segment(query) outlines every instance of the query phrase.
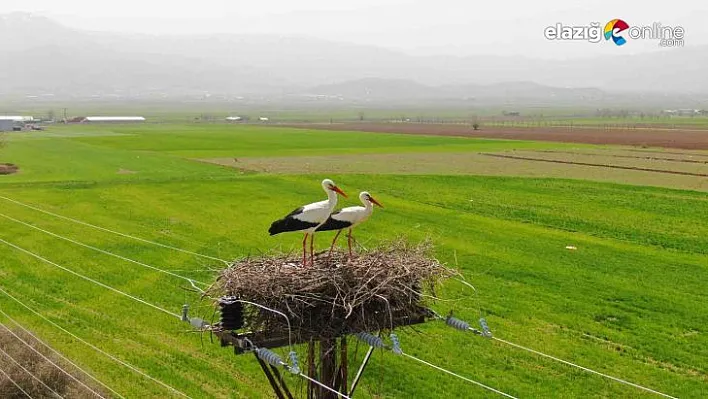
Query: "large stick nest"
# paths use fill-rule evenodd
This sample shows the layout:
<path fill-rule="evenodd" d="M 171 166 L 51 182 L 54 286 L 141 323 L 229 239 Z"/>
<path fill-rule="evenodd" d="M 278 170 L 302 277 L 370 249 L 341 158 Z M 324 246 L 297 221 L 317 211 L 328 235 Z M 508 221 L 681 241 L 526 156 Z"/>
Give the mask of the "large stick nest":
<path fill-rule="evenodd" d="M 365 251 L 350 259 L 346 253 L 336 251 L 330 258 L 327 253 L 318 254 L 314 266 L 303 267 L 301 258 L 288 255 L 263 256 L 239 260 L 223 271 L 208 293 L 212 297 L 226 297 L 251 302 L 282 312 L 289 318 L 294 338 L 301 341 L 311 339 L 325 339 L 363 331 L 389 330 L 412 322 L 428 314 L 425 298 L 434 298 L 437 285 L 444 279 L 457 274 L 454 270 L 446 267 L 430 256 L 431 245 L 427 242 L 414 246 L 399 241 L 378 249 Z M 245 329 L 266 337 L 287 336 L 287 321 L 283 316 L 256 306 L 246 304 L 238 309 Z M 234 317 L 226 312 L 221 317 Z"/>

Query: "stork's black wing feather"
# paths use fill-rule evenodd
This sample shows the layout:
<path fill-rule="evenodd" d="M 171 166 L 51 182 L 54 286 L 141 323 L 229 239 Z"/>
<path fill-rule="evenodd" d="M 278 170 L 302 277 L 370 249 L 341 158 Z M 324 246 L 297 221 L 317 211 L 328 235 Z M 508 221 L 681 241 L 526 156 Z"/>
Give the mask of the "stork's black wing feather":
<path fill-rule="evenodd" d="M 284 217 L 284 219 L 297 215 L 303 213 L 304 209 L 304 206 L 303 206 L 294 210 Z"/>
<path fill-rule="evenodd" d="M 285 232 L 305 230 L 316 226 L 319 224 L 310 222 L 299 220 L 293 217 L 302 213 L 305 207 L 301 207 L 296 209 L 283 218 L 272 223 L 269 230 L 270 235 L 274 235 Z"/>
<path fill-rule="evenodd" d="M 339 230 L 350 227 L 353 223 L 346 221 L 338 220 L 332 217 L 336 215 L 341 211 L 337 211 L 332 214 L 327 220 L 327 221 L 316 229 L 316 231 L 326 231 Z"/>

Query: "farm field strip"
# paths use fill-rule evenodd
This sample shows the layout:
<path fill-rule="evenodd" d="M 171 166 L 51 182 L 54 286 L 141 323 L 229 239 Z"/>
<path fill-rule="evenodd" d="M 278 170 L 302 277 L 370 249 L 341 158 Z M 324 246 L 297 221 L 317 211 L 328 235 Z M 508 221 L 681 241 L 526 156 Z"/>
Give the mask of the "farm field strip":
<path fill-rule="evenodd" d="M 40 256 L 5 241 L 0 238 L 0 244 L 5 244 L 27 254 L 31 255 L 44 262 L 60 268 L 87 280 L 104 288 L 108 289 L 142 304 L 146 305 L 164 313 L 170 314 L 179 318 L 179 315 L 175 314 L 156 305 L 144 301 L 131 295 L 104 284 L 100 282 L 78 274 L 69 269 L 48 260 Z M 123 365 L 155 382 L 180 396 L 189 397 L 182 392 L 136 369 L 128 364 L 120 363 Z M 477 385 L 484 388 L 511 398 L 517 398 L 480 383 L 458 375 L 437 366 L 431 365 L 433 367 L 459 378 Z M 62 218 L 97 228 L 101 230 L 108 231 L 156 245 L 160 244 L 113 231 L 73 219 L 71 219 L 54 214 Z M 15 222 L 19 222 L 25 226 L 32 228 L 33 226 L 9 217 L 5 215 L 0 215 Z M 58 239 L 63 239 L 60 235 L 39 229 L 42 231 L 49 234 Z M 141 263 L 128 258 L 121 259 L 135 263 Z M 172 249 L 184 252 L 182 248 L 170 247 Z M 405 356 L 429 364 L 410 355 Z M 42 212 L 47 212 L 35 207 L 29 206 L 33 209 Z M 11 201 L 22 206 L 28 206 L 17 201 Z M 120 362 L 120 361 L 109 354 L 106 355 Z M 110 254 L 105 251 L 98 249 L 99 252 Z M 1 292 L 8 294 L 0 288 Z M 187 279 L 179 275 L 179 278 Z"/>
<path fill-rule="evenodd" d="M 633 383 L 602 373 L 587 368 L 519 345 L 496 337 L 492 337 L 497 341 L 568 365 L 574 367 L 596 374 L 608 379 L 669 398 L 673 397 Z M 77 220 L 43 210 L 39 208 L 4 197 L 0 198 L 31 209 L 70 221 L 76 223 L 92 227 L 99 230 L 111 232 L 124 237 L 128 237 L 142 242 L 165 247 L 165 245 L 125 234 Z M 460 376 L 450 371 L 441 369 L 438 366 L 430 365 L 447 373 L 472 383 L 479 385 L 484 388 L 508 397 L 515 398 L 487 386 Z M 97 248 L 91 248 L 102 253 L 111 255 L 138 264 L 142 264 L 140 262 L 104 251 Z M 37 228 L 37 227 L 9 217 L 0 213 L 1 216 L 24 225 L 31 228 Z M 172 247 L 167 248 L 179 251 L 193 254 L 212 259 L 215 259 L 205 255 L 193 253 L 180 248 Z M 59 239 L 66 239 L 66 238 L 46 230 L 38 229 Z M 176 277 L 186 280 L 191 283 L 195 281 L 182 276 L 176 275 Z M 71 241 L 80 245 L 86 245 L 78 242 Z M 155 268 L 151 266 L 143 265 L 149 268 Z M 159 309 L 164 312 L 168 312 L 163 309 Z M 427 364 L 427 362 L 415 359 Z M 164 270 L 158 269 L 164 272 L 169 273 Z M 156 305 L 149 305 L 155 308 Z"/>
<path fill-rule="evenodd" d="M 132 294 L 127 293 L 103 283 L 102 281 L 107 280 L 105 276 L 97 275 L 94 278 L 88 277 L 76 271 L 75 267 L 64 267 L 59 264 L 25 249 L 10 243 L 10 247 L 31 256 L 35 257 L 39 260 L 59 268 L 64 269 L 64 272 L 68 272 L 75 275 L 75 278 L 81 278 L 89 282 L 93 285 L 99 285 L 101 290 L 114 291 L 114 295 L 118 294 L 133 301 L 138 301 L 150 307 L 145 310 L 133 309 L 133 306 L 129 307 L 131 310 L 133 322 L 137 322 L 141 319 L 140 314 L 143 314 L 150 317 L 142 318 L 142 323 L 149 323 L 154 322 L 156 318 L 154 312 L 163 312 L 168 314 L 173 317 L 179 317 L 179 314 L 166 310 L 154 302 L 145 301 Z M 174 377 L 164 378 L 164 370 L 156 373 L 145 366 L 145 361 L 141 362 L 130 361 L 131 356 L 126 356 L 125 350 L 121 351 L 114 349 L 112 350 L 108 349 L 107 350 L 103 344 L 104 349 L 99 350 L 103 353 L 108 356 L 110 360 L 117 362 L 121 365 L 127 367 L 141 375 L 154 383 L 161 385 L 176 394 L 189 397 L 190 395 L 183 394 L 180 389 L 172 388 L 175 386 L 180 386 L 169 382 L 170 378 L 174 380 Z M 104 294 L 102 294 L 97 297 L 102 297 L 103 306 L 110 307 L 111 311 L 103 311 L 104 317 L 117 316 L 120 312 L 120 307 L 110 305 L 111 302 L 115 302 L 116 300 L 107 301 L 108 297 Z M 152 298 L 156 298 L 167 293 L 163 288 L 158 287 L 155 283 L 150 290 Z M 95 305 L 84 304 L 79 306 L 75 309 L 82 309 L 82 311 L 87 311 L 92 312 L 102 308 Z M 171 301 L 175 311 L 178 311 L 184 301 Z M 149 392 L 154 388 L 149 388 L 145 384 L 141 384 L 134 389 L 141 389 L 146 390 L 143 392 Z M 143 273 L 132 271 L 137 276 L 143 276 L 139 278 L 146 278 L 145 274 Z M 139 342 L 143 340 L 138 340 L 138 341 L 128 346 L 131 347 L 135 347 L 140 346 Z M 183 348 L 191 348 L 184 352 L 190 352 L 195 350 L 188 345 Z M 59 275 L 54 277 L 67 282 L 67 278 L 63 278 Z M 0 244 L 7 244 L 7 242 L 0 237 Z M 172 371 L 175 375 L 182 374 L 176 370 L 176 369 Z M 92 340 L 91 338 L 86 337 L 86 339 L 80 341 L 84 343 L 87 340 Z M 63 320 L 65 323 L 74 324 L 69 320 Z M 178 380 L 182 386 L 186 380 Z M 148 351 L 143 351 L 143 353 L 153 353 L 151 349 Z M 7 284 L 3 284 L 3 289 L 8 289 Z M 220 368 L 212 367 L 214 372 Z M 172 286 L 175 290 L 174 284 L 168 284 L 168 286 Z M 102 336 L 105 332 L 102 334 L 100 333 L 95 336 Z M 195 390 L 190 396 L 195 396 Z M 146 297 L 144 295 L 136 294 L 142 297 Z M 85 273 L 90 273 L 90 268 Z M 87 255 L 84 259 L 90 259 Z M 202 357 L 200 356 L 194 359 L 196 360 Z M 63 300 L 70 301 L 70 299 L 61 299 Z M 189 300 L 189 302 L 194 302 L 194 300 Z M 72 283 L 71 285 L 76 285 L 76 283 Z M 70 297 L 75 295 L 66 295 Z M 74 312 L 75 317 L 78 314 Z M 190 342 L 192 347 L 194 343 Z M 36 295 L 32 295 L 37 299 Z M 165 301 L 157 301 L 159 303 Z M 95 346 L 91 345 L 95 350 Z M 116 301 L 121 303 L 121 300 Z M 97 274 L 94 272 L 90 274 Z M 142 363 L 142 367 L 139 365 Z M 150 367 L 154 369 L 154 366 Z"/>
<path fill-rule="evenodd" d="M 484 314 L 497 337 L 678 397 L 702 397 L 708 380 L 705 327 L 708 323 L 704 282 L 708 277 L 706 264 L 708 201 L 707 193 L 561 179 L 475 176 L 482 165 L 498 165 L 500 161 L 474 153 L 481 151 L 578 150 L 579 146 L 457 139 L 417 137 L 406 147 L 409 137 L 347 133 L 307 132 L 309 144 L 294 129 L 260 128 L 217 129 L 215 136 L 205 140 L 209 129 L 176 128 L 179 145 L 161 148 L 169 129 L 162 126 L 110 128 L 120 131 L 143 129 L 121 137 L 52 138 L 11 142 L 19 151 L 2 153 L 25 168 L 24 173 L 0 179 L 3 195 L 44 210 L 106 229 L 100 230 L 11 203 L 2 203 L 2 213 L 72 240 L 192 278 L 211 282 L 222 265 L 219 260 L 257 254 L 265 248 L 289 250 L 298 246 L 295 237 L 268 237 L 265 230 L 274 215 L 309 198 L 319 198 L 317 181 L 326 176 L 335 179 L 349 194 L 367 188 L 387 206 L 356 234 L 368 246 L 401 234 L 414 241 L 432 237 L 438 259 L 455 265 L 476 286 L 477 294 L 451 281 L 440 289 L 441 302 L 433 305 L 439 313 L 453 310 L 461 319 L 474 320 Z M 269 397 L 257 364 L 189 334 L 184 324 L 84 281 L 70 278 L 23 255 L 0 248 L 0 275 L 4 288 L 77 335 L 193 397 Z M 640 392 L 497 342 L 454 331 L 439 321 L 421 326 L 420 333 L 400 332 L 406 352 L 519 397 L 636 397 Z M 190 302 L 195 316 L 211 319 L 213 311 L 210 303 L 200 303 L 187 282 L 72 243 L 2 218 L 0 238 L 169 310 Z M 470 386 L 391 355 L 377 356 L 363 382 L 362 397 L 469 397 Z M 0 297 L 4 310 L 126 396 L 165 396 L 158 386 L 115 371 L 115 365 L 53 332 L 47 325 Z M 586 178 L 620 171 L 561 165 L 544 165 L 563 178 L 581 169 Z M 231 155 L 232 169 L 183 159 L 200 153 Z M 31 163 L 40 154 L 55 162 L 72 153 L 72 173 Z M 242 173 L 237 169 L 254 160 L 282 168 L 279 174 Z M 666 178 L 654 172 L 621 171 L 626 177 Z M 536 167 L 523 160 L 503 160 L 519 170 Z M 303 174 L 302 161 L 311 161 L 313 167 Z M 116 174 L 120 168 L 137 171 L 131 175 Z M 365 161 L 347 168 L 347 162 L 357 158 Z M 430 165 L 435 174 L 418 174 Z M 266 147 L 283 139 L 270 154 Z M 209 254 L 213 259 L 196 258 L 195 253 Z M 675 175 L 672 180 L 702 178 Z M 316 241 L 324 248 L 328 234 Z"/>
<path fill-rule="evenodd" d="M 654 155 L 630 155 L 615 153 L 610 153 L 610 151 L 598 152 L 563 151 L 555 150 L 539 150 L 534 153 L 561 154 L 588 156 L 594 156 L 618 158 L 631 159 L 639 159 L 651 161 L 663 161 L 685 163 L 704 164 L 708 164 L 708 160 L 701 160 L 671 157 L 662 157 Z M 694 156 L 688 156 L 691 158 Z"/>
<path fill-rule="evenodd" d="M 35 258 L 40 261 L 60 269 L 84 280 L 130 299 L 136 302 L 143 304 L 168 315 L 180 318 L 180 315 L 140 298 L 103 283 L 95 279 L 86 276 L 71 269 L 58 264 L 33 252 L 0 238 L 0 243 L 1 243 L 24 254 Z"/>
<path fill-rule="evenodd" d="M 623 164 L 602 162 L 601 157 L 587 156 L 584 161 L 578 157 L 568 157 L 561 159 L 557 157 L 544 157 L 544 152 L 535 156 L 518 154 L 502 153 L 480 153 L 481 155 L 493 157 L 528 161 L 554 163 L 561 164 L 617 169 L 637 171 L 670 174 L 701 177 L 708 177 L 708 173 L 703 173 L 698 168 L 687 170 L 680 170 L 688 168 L 673 167 L 672 169 L 661 169 L 652 165 L 640 166 L 631 163 Z"/>
<path fill-rule="evenodd" d="M 603 373 L 600 373 L 590 370 L 592 372 L 600 375 L 606 378 L 609 378 L 617 381 L 623 383 L 637 387 L 641 389 L 656 393 L 654 390 L 622 380 L 615 377 L 609 376 Z M 666 397 L 672 398 L 672 396 L 660 393 L 658 394 L 662 395 Z M 508 344 L 510 343 L 508 341 L 496 339 L 499 341 Z M 579 367 L 585 369 L 586 371 L 588 370 L 584 368 L 571 363 L 569 364 L 575 367 Z M 541 354 L 544 356 L 554 358 L 548 355 Z M 175 393 L 182 394 L 178 391 L 174 391 Z M 511 343 L 511 345 L 516 346 L 515 344 Z M 513 397 L 514 396 L 506 395 L 509 397 Z M 569 363 L 564 361 L 563 362 L 568 364 Z M 150 306 L 155 306 L 154 304 Z M 553 360 L 558 360 L 557 358 Z M 529 349 L 524 348 L 525 350 Z"/>
<path fill-rule="evenodd" d="M 645 153 L 668 154 L 678 155 L 691 156 L 704 157 L 708 157 L 708 152 L 701 152 L 703 153 L 680 151 L 682 152 L 662 150 L 638 149 L 628 149 L 625 151 Z"/>
<path fill-rule="evenodd" d="M 499 176 L 539 177 L 606 181 L 628 184 L 666 187 L 707 191 L 708 187 L 708 178 L 689 175 L 670 175 L 633 169 L 618 169 L 589 166 L 537 162 L 506 158 L 496 158 L 474 153 L 449 153 L 377 154 L 279 157 L 258 157 L 199 159 L 200 162 L 212 163 L 248 172 L 275 174 L 310 173 L 362 173 L 424 175 L 476 175 Z M 692 174 L 695 169 L 687 169 Z"/>
<path fill-rule="evenodd" d="M 708 150 L 708 130 L 674 129 L 649 128 L 645 129 L 610 129 L 566 126 L 562 127 L 512 127 L 484 126 L 479 130 L 473 130 L 469 124 L 429 124 L 407 123 L 342 123 L 326 125 L 308 124 L 296 125 L 303 129 L 315 129 L 345 131 L 375 132 L 388 134 L 429 135 L 452 137 L 461 137 L 518 140 L 547 141 L 561 143 L 579 143 L 603 145 L 613 144 L 618 145 Z"/>
<path fill-rule="evenodd" d="M 65 247 L 96 256 L 109 257 L 117 264 L 122 265 L 123 273 L 132 272 L 137 272 L 137 276 L 146 273 L 154 274 L 169 285 L 183 284 L 187 287 L 192 287 L 196 284 L 204 286 L 210 284 L 199 280 L 211 280 L 213 276 L 213 271 L 206 269 L 181 272 L 161 265 L 159 260 L 163 253 L 175 251 L 190 255 L 195 252 L 147 240 L 142 244 L 133 244 L 134 236 L 126 235 L 122 237 L 108 236 L 106 232 L 114 233 L 109 229 L 99 228 L 105 231 L 101 234 L 90 230 L 100 226 L 79 223 L 77 227 L 73 228 L 68 220 L 62 220 L 52 221 L 37 215 L 31 215 L 32 211 L 12 210 L 21 216 L 12 217 L 4 213 L 8 211 L 0 212 L 0 219 L 15 225 L 18 229 L 45 237 L 42 241 L 62 243 Z M 122 254 L 127 249 L 139 249 L 144 257 L 152 260 L 141 261 Z M 184 259 L 184 256 L 167 256 L 165 259 Z M 206 263 L 215 264 L 214 258 Z M 36 210 L 41 208 L 32 207 Z M 81 221 L 74 219 L 77 223 Z"/>
<path fill-rule="evenodd" d="M 196 281 L 194 280 L 157 267 L 151 266 L 141 262 L 115 254 L 111 252 L 103 250 L 63 236 L 11 217 L 1 213 L 0 216 L 11 221 L 42 232 L 58 239 L 64 240 L 72 243 L 119 259 L 125 261 L 133 263 L 146 268 L 161 272 L 186 281 L 191 284 L 198 283 L 205 286 L 207 283 Z"/>

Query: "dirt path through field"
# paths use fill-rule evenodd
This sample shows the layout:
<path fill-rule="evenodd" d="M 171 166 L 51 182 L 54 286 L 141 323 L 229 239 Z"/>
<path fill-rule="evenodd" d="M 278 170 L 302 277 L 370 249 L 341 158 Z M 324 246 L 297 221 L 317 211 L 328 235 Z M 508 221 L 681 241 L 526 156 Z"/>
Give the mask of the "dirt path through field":
<path fill-rule="evenodd" d="M 708 190 L 708 176 L 703 165 L 644 160 L 631 160 L 621 163 L 611 162 L 613 158 L 584 156 L 580 159 L 573 159 L 574 155 L 551 154 L 529 151 L 492 153 L 503 157 L 491 156 L 473 152 L 461 153 L 358 154 L 354 155 L 307 156 L 285 157 L 262 157 L 230 158 L 198 159 L 197 161 L 211 163 L 259 173 L 280 174 L 305 173 L 405 174 L 438 175 L 479 175 L 579 179 L 706 191 Z M 538 160 L 527 160 L 518 158 L 537 158 Z M 564 162 L 553 162 L 558 159 Z"/>
<path fill-rule="evenodd" d="M 571 165 L 608 168 L 630 170 L 681 175 L 703 177 L 708 177 L 708 174 L 680 171 L 661 169 L 650 168 L 631 166 L 626 166 L 606 164 L 582 162 L 567 160 L 548 159 L 522 156 L 504 154 L 500 153 L 480 153 L 481 155 L 500 158 L 512 159 L 529 161 L 553 163 Z"/>

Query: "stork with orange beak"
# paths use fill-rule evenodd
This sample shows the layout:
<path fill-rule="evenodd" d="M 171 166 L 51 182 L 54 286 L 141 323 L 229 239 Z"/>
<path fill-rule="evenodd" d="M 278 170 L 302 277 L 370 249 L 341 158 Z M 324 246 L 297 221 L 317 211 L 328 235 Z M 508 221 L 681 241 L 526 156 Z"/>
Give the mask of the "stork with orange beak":
<path fill-rule="evenodd" d="M 313 203 L 297 208 L 283 218 L 272 223 L 269 229 L 270 236 L 285 232 L 304 232 L 304 238 L 302 243 L 303 247 L 303 266 L 306 265 L 307 252 L 306 247 L 308 235 L 310 236 L 310 256 L 311 264 L 314 264 L 314 233 L 321 225 L 325 223 L 336 207 L 338 198 L 337 193 L 345 197 L 346 195 L 331 179 L 326 179 L 322 181 L 322 187 L 329 199 Z"/>
<path fill-rule="evenodd" d="M 375 198 L 365 191 L 360 193 L 359 199 L 365 206 L 356 206 L 344 208 L 331 214 L 325 223 L 318 227 L 315 231 L 326 231 L 339 230 L 334 238 L 330 248 L 330 255 L 342 230 L 348 228 L 348 240 L 349 256 L 352 257 L 352 229 L 367 220 L 373 214 L 373 204 L 383 208 L 383 206 Z"/>

